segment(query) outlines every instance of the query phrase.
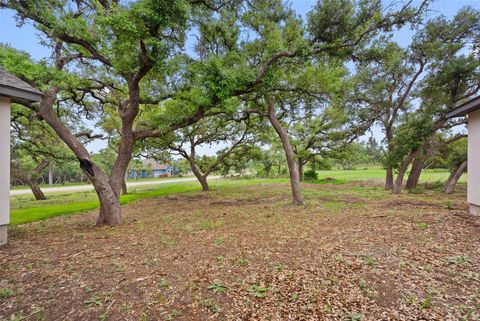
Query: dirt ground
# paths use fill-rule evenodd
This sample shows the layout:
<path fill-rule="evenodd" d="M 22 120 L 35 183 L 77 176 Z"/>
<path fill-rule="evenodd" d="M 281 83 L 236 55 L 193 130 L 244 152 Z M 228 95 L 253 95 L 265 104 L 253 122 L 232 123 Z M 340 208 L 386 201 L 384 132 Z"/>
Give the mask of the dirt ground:
<path fill-rule="evenodd" d="M 391 195 L 379 186 L 366 183 L 351 183 L 340 185 L 303 185 L 307 207 L 290 206 L 289 188 L 288 184 L 261 184 L 253 186 L 230 187 L 206 193 L 197 192 L 142 200 L 123 208 L 124 225 L 114 228 L 94 228 L 96 212 L 58 218 L 11 228 L 11 244 L 0 249 L 0 319 L 13 320 L 295 320 L 480 320 L 480 219 L 468 215 L 464 190 L 450 196 L 431 191 L 420 194 Z"/>

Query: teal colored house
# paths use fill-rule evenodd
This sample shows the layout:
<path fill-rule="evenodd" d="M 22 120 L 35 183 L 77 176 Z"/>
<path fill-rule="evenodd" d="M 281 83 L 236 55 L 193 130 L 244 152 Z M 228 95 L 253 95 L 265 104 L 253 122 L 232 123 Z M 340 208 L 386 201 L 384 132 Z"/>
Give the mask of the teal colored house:
<path fill-rule="evenodd" d="M 146 159 L 142 161 L 142 165 L 137 168 L 131 169 L 128 175 L 128 178 L 134 178 L 132 179 L 141 178 L 151 178 L 168 177 L 173 176 L 178 174 L 178 170 L 174 166 L 166 164 L 161 164 L 153 160 Z"/>

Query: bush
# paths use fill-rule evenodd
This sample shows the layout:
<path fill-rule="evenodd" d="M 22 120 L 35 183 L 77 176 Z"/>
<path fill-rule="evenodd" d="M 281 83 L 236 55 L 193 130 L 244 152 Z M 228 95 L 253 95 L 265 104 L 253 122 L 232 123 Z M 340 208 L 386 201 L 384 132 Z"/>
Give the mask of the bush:
<path fill-rule="evenodd" d="M 321 184 L 332 184 L 336 185 L 345 184 L 346 181 L 343 179 L 337 179 L 333 177 L 326 177 L 321 179 L 317 181 L 316 182 L 316 183 Z"/>
<path fill-rule="evenodd" d="M 314 181 L 318 179 L 318 175 L 316 171 L 314 170 L 306 170 L 304 174 L 304 180 L 309 181 Z"/>
<path fill-rule="evenodd" d="M 428 190 L 442 190 L 444 186 L 445 183 L 437 180 L 438 181 L 432 182 L 427 182 L 424 184 L 424 188 Z"/>
<path fill-rule="evenodd" d="M 408 192 L 411 194 L 421 194 L 425 193 L 425 188 L 421 186 L 418 186 L 418 187 L 410 189 Z"/>

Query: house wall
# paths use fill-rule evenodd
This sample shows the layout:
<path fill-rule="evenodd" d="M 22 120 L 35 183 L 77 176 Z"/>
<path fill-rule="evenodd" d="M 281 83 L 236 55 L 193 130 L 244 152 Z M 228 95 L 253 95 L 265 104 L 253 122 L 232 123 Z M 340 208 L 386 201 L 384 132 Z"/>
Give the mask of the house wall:
<path fill-rule="evenodd" d="M 0 245 L 7 243 L 7 225 L 10 220 L 10 202 L 9 198 L 10 182 L 10 98 L 0 97 Z"/>
<path fill-rule="evenodd" d="M 175 166 L 171 166 L 167 169 L 153 169 L 148 171 L 146 170 L 131 170 L 128 175 L 128 178 L 141 178 L 156 177 L 154 178 L 162 177 L 165 175 L 171 176 L 175 174 Z"/>
<path fill-rule="evenodd" d="M 471 210 L 472 214 L 480 214 L 480 109 L 473 112 L 468 115 L 468 201 L 471 205 Z"/>
<path fill-rule="evenodd" d="M 168 174 L 167 171 L 168 170 L 160 169 L 156 169 L 154 170 L 153 171 L 153 177 L 157 177 L 156 178 L 163 176 L 162 175 Z"/>
<path fill-rule="evenodd" d="M 128 176 L 128 178 L 136 179 L 137 178 L 146 178 L 150 177 L 150 176 L 147 170 L 131 170 Z"/>

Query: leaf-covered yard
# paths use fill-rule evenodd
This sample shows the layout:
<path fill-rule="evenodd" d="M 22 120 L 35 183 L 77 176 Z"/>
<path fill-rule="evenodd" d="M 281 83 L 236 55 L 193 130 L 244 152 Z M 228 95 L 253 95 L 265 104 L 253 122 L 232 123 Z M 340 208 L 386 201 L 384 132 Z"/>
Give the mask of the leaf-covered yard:
<path fill-rule="evenodd" d="M 190 192 L 141 200 L 123 207 L 124 225 L 98 228 L 92 225 L 97 212 L 56 218 L 11 228 L 11 243 L 0 250 L 0 319 L 29 320 L 463 320 L 477 320 L 480 306 L 480 219 L 468 215 L 464 190 L 450 196 L 429 190 L 422 194 L 392 195 L 373 183 L 352 182 L 345 184 L 304 184 L 304 192 L 308 204 L 304 207 L 290 206 L 289 184 L 230 185 L 207 193 Z"/>

